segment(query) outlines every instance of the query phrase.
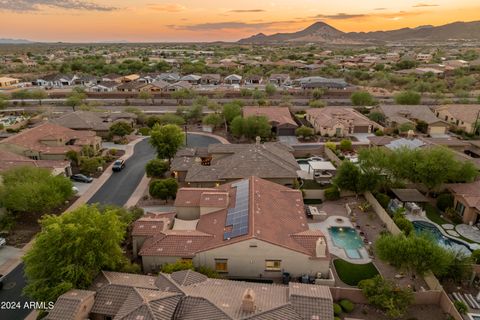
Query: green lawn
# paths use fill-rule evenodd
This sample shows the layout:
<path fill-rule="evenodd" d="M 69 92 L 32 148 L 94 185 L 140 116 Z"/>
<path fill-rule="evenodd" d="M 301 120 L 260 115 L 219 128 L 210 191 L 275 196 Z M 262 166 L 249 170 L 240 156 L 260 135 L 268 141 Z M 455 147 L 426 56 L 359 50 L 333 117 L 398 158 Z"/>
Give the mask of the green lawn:
<path fill-rule="evenodd" d="M 301 188 L 304 189 L 316 190 L 321 189 L 325 189 L 331 186 L 329 185 L 331 184 L 320 184 L 315 181 L 316 180 L 311 180 L 305 179 L 304 181 L 303 179 L 303 184 Z"/>
<path fill-rule="evenodd" d="M 334 260 L 334 265 L 337 273 L 339 277 L 345 284 L 353 286 L 357 286 L 358 282 L 362 280 L 369 279 L 379 274 L 378 270 L 376 268 L 373 263 L 363 264 L 353 264 L 341 259 Z"/>
<path fill-rule="evenodd" d="M 425 209 L 427 217 L 432 221 L 441 226 L 441 225 L 445 224 L 449 224 L 452 223 L 444 219 L 440 216 L 440 211 L 432 205 L 428 203 L 425 205 Z"/>

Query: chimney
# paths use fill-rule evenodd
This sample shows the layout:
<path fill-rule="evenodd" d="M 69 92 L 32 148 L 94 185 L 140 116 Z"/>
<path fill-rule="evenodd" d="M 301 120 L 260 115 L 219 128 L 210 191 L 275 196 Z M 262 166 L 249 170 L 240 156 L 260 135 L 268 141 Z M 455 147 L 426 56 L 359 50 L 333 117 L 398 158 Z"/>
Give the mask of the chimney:
<path fill-rule="evenodd" d="M 253 312 L 256 310 L 255 301 L 255 294 L 252 288 L 247 288 L 243 294 L 242 303 L 241 307 L 243 311 L 248 312 Z"/>
<path fill-rule="evenodd" d="M 316 256 L 317 258 L 326 256 L 326 243 L 324 238 L 323 237 L 319 237 L 316 242 Z"/>
<path fill-rule="evenodd" d="M 261 140 L 260 136 L 256 136 L 255 142 L 256 140 L 256 145 L 260 145 L 261 141 Z"/>
<path fill-rule="evenodd" d="M 407 139 L 412 140 L 414 139 L 415 135 L 415 134 L 413 130 L 409 130 L 407 133 Z"/>

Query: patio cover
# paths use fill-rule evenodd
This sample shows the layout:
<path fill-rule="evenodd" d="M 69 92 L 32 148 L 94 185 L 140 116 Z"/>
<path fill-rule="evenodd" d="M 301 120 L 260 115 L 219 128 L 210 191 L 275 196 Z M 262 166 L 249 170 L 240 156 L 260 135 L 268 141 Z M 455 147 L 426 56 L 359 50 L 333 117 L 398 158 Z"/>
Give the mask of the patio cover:
<path fill-rule="evenodd" d="M 312 170 L 329 170 L 333 171 L 336 170 L 336 167 L 329 161 L 310 161 L 308 162 Z"/>
<path fill-rule="evenodd" d="M 405 202 L 417 202 L 421 203 L 424 202 L 428 202 L 428 199 L 416 189 L 392 189 L 392 191 L 400 201 Z"/>

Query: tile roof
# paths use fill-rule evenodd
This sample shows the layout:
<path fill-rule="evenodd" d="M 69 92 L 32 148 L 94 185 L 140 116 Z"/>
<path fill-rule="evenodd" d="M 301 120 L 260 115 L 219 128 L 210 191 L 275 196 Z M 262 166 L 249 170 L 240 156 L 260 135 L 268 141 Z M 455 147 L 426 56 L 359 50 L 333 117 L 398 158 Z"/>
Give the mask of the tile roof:
<path fill-rule="evenodd" d="M 4 171 L 15 167 L 24 166 L 33 166 L 43 168 L 51 169 L 62 168 L 62 169 L 70 166 L 70 161 L 52 160 L 34 160 L 21 155 L 18 155 L 4 150 L 0 150 L 0 171 Z"/>
<path fill-rule="evenodd" d="M 313 109 L 309 109 L 305 112 L 309 115 L 314 118 L 316 126 L 323 127 L 332 127 L 338 123 L 340 123 L 347 127 L 354 126 L 361 126 L 374 125 L 378 126 L 377 124 L 367 118 L 367 117 L 351 108 L 345 107 L 337 107 L 333 106 L 331 107 L 317 108 Z"/>
<path fill-rule="evenodd" d="M 133 223 L 132 233 L 131 231 L 132 236 L 153 236 L 166 229 L 171 222 L 175 214 L 176 213 L 160 213 L 162 214 L 154 213 L 148 213 Z"/>
<path fill-rule="evenodd" d="M 52 123 L 47 122 L 38 126 L 22 131 L 17 134 L 0 141 L 0 144 L 11 144 L 21 146 L 27 149 L 48 154 L 60 154 L 65 153 L 70 150 L 80 150 L 82 144 L 90 144 L 96 136 L 95 132 L 91 131 L 77 131 Z M 58 145 L 48 145 L 43 142 L 47 140 L 58 140 Z M 66 143 L 71 140 L 75 140 L 74 145 L 66 145 Z"/>
<path fill-rule="evenodd" d="M 466 204 L 470 207 L 477 208 L 475 209 L 480 210 L 480 180 L 470 183 L 466 183 L 450 184 L 446 186 L 450 189 L 455 195 L 459 196 L 465 200 Z"/>
<path fill-rule="evenodd" d="M 77 289 L 73 289 L 65 293 L 58 298 L 57 302 L 52 310 L 48 314 L 44 319 L 53 320 L 73 320 L 77 319 L 76 315 L 80 310 L 83 301 L 95 295 L 95 291 L 81 290 Z"/>
<path fill-rule="evenodd" d="M 157 256 L 184 257 L 182 258 L 192 257 L 201 249 L 205 247 L 206 243 L 210 241 L 212 235 L 198 231 L 192 230 L 176 231 L 165 231 L 153 237 L 146 239 L 139 253 L 140 256 Z"/>
<path fill-rule="evenodd" d="M 428 106 L 424 105 L 381 105 L 379 108 L 384 115 L 389 119 L 401 124 L 409 122 L 414 119 L 423 121 L 429 124 L 440 122 L 444 122 L 435 116 L 435 115 Z"/>
<path fill-rule="evenodd" d="M 281 126 L 282 125 L 290 125 L 294 127 L 298 126 L 292 117 L 290 111 L 288 107 L 258 107 L 248 106 L 243 108 L 243 117 L 258 116 L 265 116 L 269 121 Z"/>
<path fill-rule="evenodd" d="M 181 286 L 188 286 L 194 284 L 200 283 L 205 281 L 208 279 L 205 275 L 195 272 L 191 270 L 183 270 L 171 274 L 171 279 L 176 283 Z"/>
<path fill-rule="evenodd" d="M 447 110 L 454 118 L 467 123 L 473 123 L 478 116 L 480 111 L 480 104 L 474 104 L 464 105 L 456 104 L 454 105 L 442 105 L 434 108 L 436 111 Z"/>

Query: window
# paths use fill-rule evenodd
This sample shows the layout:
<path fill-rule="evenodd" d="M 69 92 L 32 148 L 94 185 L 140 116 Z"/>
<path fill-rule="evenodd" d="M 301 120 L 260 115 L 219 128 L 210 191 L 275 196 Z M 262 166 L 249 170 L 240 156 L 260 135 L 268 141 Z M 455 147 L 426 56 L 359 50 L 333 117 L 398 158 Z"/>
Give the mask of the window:
<path fill-rule="evenodd" d="M 456 207 L 455 209 L 458 214 L 462 216 L 463 216 L 465 208 L 465 207 L 461 202 L 457 202 Z"/>
<path fill-rule="evenodd" d="M 215 271 L 217 272 L 224 273 L 228 272 L 228 260 L 226 259 L 215 259 Z"/>
<path fill-rule="evenodd" d="M 265 270 L 270 271 L 281 271 L 281 260 L 266 260 L 265 263 Z"/>

